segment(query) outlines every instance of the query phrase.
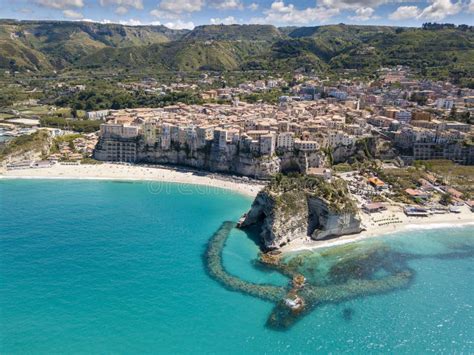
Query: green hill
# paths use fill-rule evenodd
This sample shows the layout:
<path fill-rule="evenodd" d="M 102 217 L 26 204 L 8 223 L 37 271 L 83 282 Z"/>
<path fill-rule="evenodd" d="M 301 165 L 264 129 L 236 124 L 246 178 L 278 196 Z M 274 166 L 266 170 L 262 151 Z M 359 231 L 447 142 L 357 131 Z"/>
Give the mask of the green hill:
<path fill-rule="evenodd" d="M 241 40 L 246 41 L 266 41 L 271 42 L 283 38 L 284 36 L 277 28 L 271 25 L 239 25 L 210 25 L 198 26 L 193 30 L 184 36 L 182 39 L 196 41 L 207 41 L 211 40 L 226 41 L 237 41 Z"/>
<path fill-rule="evenodd" d="M 240 68 L 241 64 L 253 57 L 261 55 L 267 51 L 269 47 L 258 43 L 246 41 L 237 42 L 221 41 L 204 42 L 184 41 L 176 41 L 162 44 L 156 44 L 148 46 L 123 48 L 106 48 L 82 59 L 76 63 L 76 66 L 86 68 L 102 67 L 125 68 L 139 68 L 144 66 L 151 67 L 157 70 L 164 71 L 170 70 L 181 71 L 213 70 L 217 71 L 235 70 Z"/>
<path fill-rule="evenodd" d="M 181 38 L 187 31 L 172 30 L 162 26 L 125 26 L 114 24 L 104 24 L 85 22 L 39 21 L 24 21 L 0 20 L 0 50 L 1 58 L 0 67 L 8 67 L 13 60 L 18 67 L 33 70 L 49 69 L 52 67 L 61 69 L 70 65 L 81 58 L 104 48 L 113 48 L 139 46 L 172 41 Z"/>
<path fill-rule="evenodd" d="M 172 30 L 162 26 L 128 26 L 80 22 L 24 21 L 0 20 L 0 68 L 20 70 L 25 69 L 36 70 L 97 68 L 118 70 L 148 68 L 161 71 L 238 70 L 266 70 L 289 71 L 299 68 L 319 71 L 349 69 L 357 69 L 368 73 L 381 66 L 406 65 L 415 68 L 422 74 L 435 77 L 468 80 L 474 76 L 474 29 L 469 26 L 451 26 L 433 25 L 422 28 L 408 28 L 381 26 L 334 25 L 310 27 L 287 27 L 279 29 L 270 25 L 217 25 L 199 26 L 192 30 Z"/>

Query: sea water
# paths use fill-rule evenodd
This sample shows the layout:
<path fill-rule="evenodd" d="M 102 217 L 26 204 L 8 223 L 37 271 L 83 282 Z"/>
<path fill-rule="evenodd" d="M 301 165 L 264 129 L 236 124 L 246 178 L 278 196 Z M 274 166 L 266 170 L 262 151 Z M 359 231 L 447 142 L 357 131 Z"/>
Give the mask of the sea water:
<path fill-rule="evenodd" d="M 400 257 L 414 273 L 412 281 L 405 287 L 381 294 L 355 297 L 344 302 L 321 304 L 284 331 L 277 331 L 266 326 L 267 319 L 275 304 L 230 290 L 211 278 L 206 271 L 203 259 L 208 240 L 224 221 L 235 221 L 251 206 L 250 198 L 223 190 L 176 184 L 59 180 L 0 180 L 0 352 L 5 354 L 30 353 L 265 353 L 363 352 L 378 353 L 474 352 L 474 258 L 471 252 L 474 247 L 474 227 L 442 229 L 410 230 L 358 243 L 357 248 L 376 248 L 381 245 Z M 233 230 L 223 251 L 224 266 L 229 273 L 249 282 L 284 286 L 289 280 L 277 271 L 266 270 L 255 264 L 259 246 L 245 232 Z M 313 277 L 322 280 L 334 261 L 345 256 L 325 256 L 324 251 L 316 251 L 307 256 L 305 267 L 313 272 Z"/>

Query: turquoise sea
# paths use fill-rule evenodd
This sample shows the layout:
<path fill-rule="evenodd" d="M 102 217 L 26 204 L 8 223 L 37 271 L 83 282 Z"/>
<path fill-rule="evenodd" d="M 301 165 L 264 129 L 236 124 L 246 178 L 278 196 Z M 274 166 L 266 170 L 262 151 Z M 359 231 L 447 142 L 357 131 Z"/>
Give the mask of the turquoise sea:
<path fill-rule="evenodd" d="M 277 330 L 266 325 L 275 303 L 230 290 L 211 278 L 205 267 L 204 256 L 209 240 L 224 221 L 236 221 L 250 206 L 252 199 L 222 190 L 173 184 L 60 180 L 0 180 L 0 354 L 101 353 L 159 353 L 166 354 L 189 353 L 342 353 L 474 353 L 474 227 L 408 231 L 360 243 L 331 252 L 323 251 L 304 256 L 299 267 L 308 273 L 309 281 L 319 283 L 329 292 L 341 292 L 333 285 L 350 283 L 349 277 L 365 277 L 370 280 L 383 279 L 387 270 L 410 270 L 410 277 L 402 287 L 393 287 L 385 292 L 361 294 L 341 301 L 318 304 L 288 328 Z M 223 263 L 229 273 L 249 282 L 279 286 L 287 285 L 288 279 L 277 271 L 265 269 L 255 263 L 258 246 L 246 233 L 233 229 L 223 251 Z M 344 263 L 348 255 L 356 255 L 359 259 Z"/>

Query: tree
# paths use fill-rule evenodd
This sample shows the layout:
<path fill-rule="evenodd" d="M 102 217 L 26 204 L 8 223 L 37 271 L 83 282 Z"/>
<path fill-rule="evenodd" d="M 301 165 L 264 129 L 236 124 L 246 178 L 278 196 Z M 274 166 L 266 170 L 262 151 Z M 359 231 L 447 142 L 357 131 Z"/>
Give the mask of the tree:
<path fill-rule="evenodd" d="M 441 204 L 446 206 L 452 203 L 452 196 L 447 193 L 446 193 L 442 195 L 439 201 Z"/>
<path fill-rule="evenodd" d="M 455 120 L 457 115 L 457 110 L 455 105 L 453 105 L 450 111 L 449 118 Z"/>

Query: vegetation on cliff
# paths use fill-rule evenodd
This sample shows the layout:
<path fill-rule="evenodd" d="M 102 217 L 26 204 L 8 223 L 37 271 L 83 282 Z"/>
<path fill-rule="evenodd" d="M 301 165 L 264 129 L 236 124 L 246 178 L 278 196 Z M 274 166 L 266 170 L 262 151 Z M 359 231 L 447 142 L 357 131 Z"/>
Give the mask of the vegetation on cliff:
<path fill-rule="evenodd" d="M 330 210 L 336 212 L 354 213 L 358 210 L 354 200 L 352 200 L 346 183 L 341 179 L 334 179 L 330 182 L 323 179 L 323 178 L 306 175 L 294 174 L 285 175 L 283 174 L 277 174 L 266 187 L 264 191 L 275 197 L 275 201 L 279 204 L 284 205 L 286 210 L 299 207 L 298 198 L 311 197 L 322 199 L 326 201 Z"/>
<path fill-rule="evenodd" d="M 0 162 L 10 156 L 18 156 L 24 154 L 45 154 L 49 150 L 50 144 L 50 137 L 49 133 L 45 130 L 40 130 L 30 135 L 24 135 L 16 137 L 0 149 Z"/>

